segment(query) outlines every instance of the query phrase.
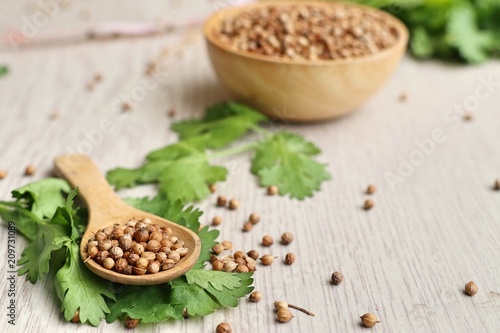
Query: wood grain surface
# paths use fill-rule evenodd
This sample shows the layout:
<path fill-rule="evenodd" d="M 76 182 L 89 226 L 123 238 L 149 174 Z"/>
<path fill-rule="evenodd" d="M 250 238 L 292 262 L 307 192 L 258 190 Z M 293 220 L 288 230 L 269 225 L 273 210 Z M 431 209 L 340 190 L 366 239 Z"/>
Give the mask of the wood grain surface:
<path fill-rule="evenodd" d="M 230 168 L 229 180 L 218 186 L 218 193 L 240 199 L 242 208 L 235 212 L 215 207 L 215 195 L 197 205 L 205 212 L 201 220 L 207 224 L 215 214 L 223 216 L 220 240 L 231 239 L 236 249 L 266 251 L 280 257 L 271 267 L 260 267 L 255 275 L 255 287 L 263 293 L 263 300 L 256 304 L 242 299 L 239 307 L 220 311 L 204 318 L 142 326 L 137 332 L 214 332 L 217 324 L 223 321 L 231 323 L 234 332 L 364 332 L 358 317 L 367 312 L 374 312 L 382 321 L 371 330 L 378 332 L 500 332 L 500 193 L 492 190 L 493 181 L 500 176 L 500 64 L 496 61 L 468 67 L 437 62 L 418 62 L 407 56 L 393 78 L 377 95 L 354 114 L 336 121 L 309 125 L 273 124 L 272 130 L 286 129 L 303 135 L 317 144 L 323 152 L 319 159 L 328 164 L 333 177 L 315 197 L 301 202 L 284 197 L 268 197 L 249 171 L 249 159 L 246 155 L 218 161 Z M 201 115 L 204 107 L 225 97 L 210 67 L 200 28 L 182 29 L 172 33 L 142 38 L 54 43 L 21 47 L 16 51 L 6 46 L 0 53 L 0 64 L 9 65 L 10 74 L 0 79 L 0 169 L 6 169 L 9 175 L 0 182 L 0 200 L 9 199 L 11 190 L 26 183 L 51 175 L 54 157 L 75 152 L 89 154 L 103 171 L 119 166 L 137 167 L 148 151 L 176 141 L 167 112 L 174 108 L 178 119 Z M 52 276 L 34 285 L 20 277 L 17 281 L 17 320 L 15 328 L 7 323 L 7 273 L 1 273 L 0 284 L 2 312 L 0 326 L 1 332 L 91 332 L 126 331 L 120 322 L 96 327 L 66 323 L 61 316 Z M 111 1 L 104 3 L 86 1 L 61 10 L 47 30 L 78 25 L 83 7 L 94 12 L 97 20 L 137 17 L 149 20 L 159 17 L 174 17 L 180 22 L 196 14 L 202 19 L 218 7 L 218 3 L 200 3 L 152 1 L 136 11 L 132 1 Z M 279 299 L 309 309 L 317 315 L 313 318 L 294 311 L 295 318 L 287 324 L 276 323 L 272 302 Z M 1 3 L 0 20 L 11 25 L 21 25 L 30 8 L 27 1 Z M 278 238 L 283 231 L 294 232 L 296 240 L 288 246 L 277 244 L 267 249 L 258 244 L 265 233 Z M 155 84 L 145 80 L 145 64 L 161 54 L 162 74 Z M 263 219 L 249 234 L 240 232 L 244 219 L 255 210 Z M 375 184 L 379 189 L 372 197 L 376 206 L 368 212 L 362 209 L 367 184 Z M 6 228 L 2 228 L 0 254 L 2 271 L 6 272 L 7 244 Z M 463 294 L 464 284 L 470 280 L 476 281 L 480 291 L 472 298 Z M 153 186 L 120 192 L 120 196 L 154 194 Z M 332 271 L 341 271 L 345 278 L 341 286 L 330 285 L 329 280 Z M 281 262 L 286 252 L 295 252 L 298 258 L 294 265 L 288 267 Z M 88 92 L 86 86 L 98 72 L 103 80 Z M 33 177 L 23 176 L 27 164 L 36 165 L 37 171 Z M 25 242 L 20 235 L 15 239 L 18 259 Z M 121 112 L 123 102 L 132 100 L 133 110 Z M 462 115 L 464 108 L 472 113 L 472 121 L 464 121 Z M 399 101 L 401 92 L 407 95 L 406 101 Z"/>

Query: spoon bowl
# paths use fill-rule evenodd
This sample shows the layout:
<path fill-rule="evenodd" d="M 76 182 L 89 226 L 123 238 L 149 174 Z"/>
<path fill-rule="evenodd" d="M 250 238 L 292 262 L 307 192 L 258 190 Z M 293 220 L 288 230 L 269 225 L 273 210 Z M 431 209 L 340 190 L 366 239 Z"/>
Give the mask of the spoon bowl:
<path fill-rule="evenodd" d="M 184 274 L 195 264 L 199 257 L 201 248 L 201 242 L 197 234 L 187 228 L 153 214 L 139 210 L 126 204 L 111 188 L 98 168 L 89 157 L 81 155 L 68 155 L 59 157 L 55 161 L 55 170 L 58 175 L 66 179 L 74 187 L 79 187 L 79 194 L 86 202 L 89 212 L 89 219 L 87 227 L 80 244 L 80 255 L 86 266 L 95 274 L 105 279 L 115 282 L 132 285 L 151 285 L 164 283 L 174 279 Z M 173 235 L 184 241 L 184 245 L 190 251 L 171 269 L 153 274 L 137 275 L 127 275 L 106 269 L 92 259 L 88 259 L 88 255 L 86 247 L 89 239 L 100 229 L 117 224 L 124 225 L 133 218 L 138 219 L 148 218 L 161 227 L 171 227 Z"/>

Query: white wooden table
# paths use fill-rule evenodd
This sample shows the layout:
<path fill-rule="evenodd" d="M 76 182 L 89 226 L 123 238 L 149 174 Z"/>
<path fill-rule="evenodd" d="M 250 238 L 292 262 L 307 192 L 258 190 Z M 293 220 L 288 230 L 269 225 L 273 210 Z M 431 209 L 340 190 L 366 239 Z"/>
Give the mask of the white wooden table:
<path fill-rule="evenodd" d="M 288 250 L 297 253 L 299 259 L 292 267 L 277 263 L 270 267 L 259 268 L 255 275 L 255 287 L 265 295 L 258 305 L 242 299 L 241 305 L 200 319 L 143 326 L 137 331 L 212 332 L 220 321 L 230 322 L 234 332 L 363 332 L 358 316 L 373 311 L 382 321 L 372 331 L 381 332 L 500 332 L 500 193 L 492 190 L 493 181 L 500 176 L 500 63 L 494 61 L 478 66 L 466 67 L 435 62 L 418 62 L 407 57 L 391 81 L 372 100 L 351 116 L 336 121 L 311 125 L 284 125 L 285 129 L 299 133 L 318 144 L 324 152 L 320 159 L 328 164 L 333 177 L 314 198 L 301 202 L 281 197 L 267 197 L 249 172 L 248 155 L 220 161 L 230 168 L 229 181 L 219 185 L 219 192 L 240 199 L 243 208 L 233 213 L 214 207 L 214 197 L 199 203 L 206 224 L 216 213 L 224 216 L 220 240 L 231 239 L 237 249 L 266 251 L 258 243 L 266 232 L 276 237 L 286 230 L 292 231 L 297 239 L 288 247 L 275 244 L 270 251 L 281 258 Z M 177 119 L 201 115 L 205 106 L 224 97 L 210 67 L 199 30 L 186 28 L 170 34 L 103 41 L 70 39 L 14 49 L 4 42 L 0 55 L 0 64 L 9 65 L 10 74 L 0 79 L 0 169 L 8 170 L 8 177 L 0 181 L 0 200 L 9 199 L 11 189 L 50 174 L 54 157 L 73 151 L 88 153 L 104 171 L 119 166 L 138 167 L 147 151 L 177 140 L 175 134 L 168 130 L 172 120 L 165 115 L 172 107 L 178 111 Z M 60 31 L 78 32 L 78 27 L 108 21 L 146 21 L 196 24 L 218 7 L 228 3 L 173 1 L 151 1 L 137 8 L 136 2 L 115 0 L 102 3 L 95 1 L 72 2 L 61 8 L 38 32 L 31 42 L 52 36 Z M 16 327 L 8 326 L 5 314 L 7 283 L 4 275 L 0 280 L 2 299 L 1 332 L 90 332 L 125 331 L 121 323 L 102 324 L 98 327 L 66 323 L 62 318 L 52 279 L 34 285 L 18 278 L 18 314 Z M 9 28 L 20 26 L 40 10 L 33 1 L 12 1 L 0 4 L 0 31 L 4 37 Z M 279 324 L 274 320 L 273 301 L 282 299 L 316 312 L 315 319 L 299 313 L 289 324 Z M 162 57 L 167 72 L 155 87 L 145 89 L 144 66 L 167 47 L 171 54 Z M 239 231 L 244 219 L 252 211 L 260 213 L 263 220 L 250 234 Z M 364 190 L 369 183 L 377 184 L 374 209 L 366 213 L 361 207 L 366 197 Z M 472 298 L 464 295 L 463 285 L 472 279 L 479 285 L 479 293 Z M 344 282 L 337 287 L 329 283 L 330 274 L 337 270 L 345 274 Z M 453 106 L 465 104 L 474 117 L 467 123 Z M 134 109 L 126 114 L 120 111 L 120 104 L 134 95 Z M 103 80 L 90 93 L 85 86 L 99 72 Z M 121 192 L 125 195 L 153 194 L 152 187 Z M 37 173 L 31 179 L 22 175 L 27 164 L 36 165 Z M 104 120 L 112 124 L 112 131 L 97 133 Z M 18 257 L 25 242 L 19 235 L 17 239 Z M 398 97 L 404 91 L 408 96 L 407 102 L 400 102 Z M 1 245 L 0 258 L 6 258 L 6 245 Z M 1 243 L 6 244 L 7 235 L 3 228 Z M 60 114 L 58 119 L 50 119 L 53 112 Z"/>

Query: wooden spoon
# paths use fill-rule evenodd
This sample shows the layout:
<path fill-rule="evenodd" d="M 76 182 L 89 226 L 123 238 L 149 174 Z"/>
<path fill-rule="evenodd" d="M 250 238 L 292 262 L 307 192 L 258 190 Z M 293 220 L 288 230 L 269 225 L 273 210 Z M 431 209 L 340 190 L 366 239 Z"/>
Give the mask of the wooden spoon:
<path fill-rule="evenodd" d="M 68 155 L 59 157 L 55 161 L 55 170 L 58 175 L 68 180 L 71 185 L 79 188 L 79 193 L 86 202 L 89 212 L 89 218 L 87 229 L 82 238 L 80 249 L 80 254 L 86 265 L 92 272 L 105 279 L 123 284 L 138 285 L 151 285 L 163 283 L 174 279 L 186 273 L 196 262 L 200 254 L 201 242 L 198 236 L 192 231 L 175 223 L 132 207 L 122 201 L 109 185 L 97 166 L 87 156 L 79 155 Z M 173 234 L 184 242 L 184 246 L 189 249 L 189 253 L 180 260 L 173 268 L 153 274 L 137 275 L 127 275 L 106 269 L 91 259 L 86 261 L 88 256 L 86 246 L 90 237 L 98 230 L 116 224 L 124 225 L 132 218 L 150 218 L 152 222 L 161 226 L 168 226 L 173 230 Z"/>

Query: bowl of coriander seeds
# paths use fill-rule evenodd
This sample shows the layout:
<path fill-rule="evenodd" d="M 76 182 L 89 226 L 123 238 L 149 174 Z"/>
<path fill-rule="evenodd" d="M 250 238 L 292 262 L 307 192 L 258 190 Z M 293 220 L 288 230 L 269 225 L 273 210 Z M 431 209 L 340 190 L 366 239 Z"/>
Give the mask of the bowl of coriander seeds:
<path fill-rule="evenodd" d="M 405 52 L 408 40 L 408 31 L 403 23 L 388 13 L 362 5 L 338 2 L 292 1 L 263 1 L 240 7 L 227 8 L 213 14 L 205 23 L 204 30 L 209 56 L 220 83 L 235 99 L 251 105 L 271 117 L 294 122 L 309 122 L 337 118 L 357 109 L 380 89 L 393 74 Z"/>

